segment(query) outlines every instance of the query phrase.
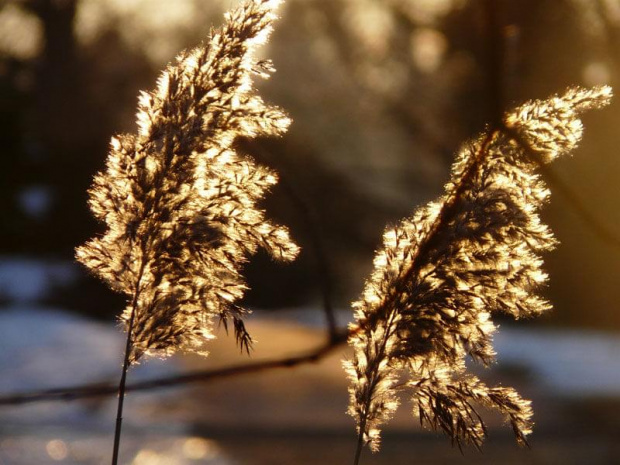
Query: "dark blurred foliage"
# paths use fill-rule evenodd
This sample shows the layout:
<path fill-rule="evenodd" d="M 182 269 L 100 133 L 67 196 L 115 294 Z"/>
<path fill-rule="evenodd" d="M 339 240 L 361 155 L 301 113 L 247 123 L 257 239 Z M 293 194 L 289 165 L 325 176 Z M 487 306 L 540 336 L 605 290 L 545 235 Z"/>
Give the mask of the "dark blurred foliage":
<path fill-rule="evenodd" d="M 346 306 L 361 289 L 383 230 L 438 193 L 447 178 L 452 156 L 462 142 L 496 119 L 501 110 L 526 99 L 546 97 L 571 85 L 617 84 L 620 64 L 620 3 L 615 0 L 357 0 L 288 0 L 265 55 L 272 58 L 278 71 L 270 81 L 258 84 L 268 100 L 286 109 L 295 122 L 281 140 L 239 141 L 240 148 L 280 172 L 281 182 L 264 202 L 275 220 L 288 225 L 304 250 L 297 264 L 282 266 L 259 255 L 247 268 L 252 289 L 247 304 L 270 307 L 318 303 L 322 282 L 330 285 L 337 305 Z M 102 0 L 5 0 L 0 5 L 0 16 L 10 8 L 35 17 L 42 35 L 38 52 L 26 57 L 0 50 L 0 164 L 0 254 L 72 258 L 73 248 L 100 230 L 87 211 L 86 192 L 94 173 L 102 168 L 111 134 L 133 130 L 137 91 L 151 87 L 160 68 L 174 56 L 149 53 L 148 45 L 165 38 L 140 33 L 139 21 L 153 13 L 148 7 L 128 18 L 122 10 L 109 16 L 87 40 L 78 35 L 79 8 L 98 3 L 113 9 L 115 3 Z M 550 320 L 557 323 L 619 328 L 616 309 L 620 251 L 593 226 L 591 218 L 575 213 L 574 202 L 561 195 L 551 179 L 552 201 L 545 214 L 562 245 L 545 259 L 551 278 L 549 296 L 557 308 Z M 617 213 L 620 171 L 616 153 L 620 105 L 614 102 L 608 110 L 586 116 L 584 141 L 576 156 L 553 167 L 556 179 L 583 201 L 588 213 L 620 237 L 620 217 Z M 111 318 L 119 312 L 122 302 L 89 277 L 75 288 L 56 296 L 57 304 Z M 194 11 L 186 27 L 175 29 L 175 44 L 188 47 L 204 39 L 210 24 L 217 24 L 229 2 L 183 1 Z M 40 214 L 28 214 L 19 200 L 43 186 L 51 205 Z M 177 8 L 176 3 L 151 1 L 152 8 Z"/>

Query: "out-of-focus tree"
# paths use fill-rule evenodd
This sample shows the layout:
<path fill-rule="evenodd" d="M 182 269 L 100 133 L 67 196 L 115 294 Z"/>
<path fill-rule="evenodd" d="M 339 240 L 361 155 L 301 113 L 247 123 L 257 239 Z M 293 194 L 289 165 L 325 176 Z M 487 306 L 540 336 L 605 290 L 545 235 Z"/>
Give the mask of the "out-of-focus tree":
<path fill-rule="evenodd" d="M 385 224 L 407 215 L 413 206 L 434 197 L 447 179 L 449 163 L 460 142 L 479 132 L 502 111 L 526 99 L 544 97 L 572 85 L 616 84 L 620 70 L 620 3 L 616 0 L 322 0 L 288 0 L 281 11 L 283 17 L 266 53 L 273 58 L 279 72 L 262 87 L 267 99 L 287 109 L 294 122 L 285 140 L 244 143 L 244 149 L 282 173 L 282 182 L 268 201 L 270 210 L 291 228 L 303 251 L 298 263 L 285 270 L 275 269 L 264 256 L 249 266 L 250 302 L 263 306 L 296 304 L 313 300 L 319 291 L 313 243 L 319 238 L 329 261 L 329 280 L 341 305 L 358 293 Z M 132 129 L 136 90 L 153 83 L 156 71 L 178 50 L 201 41 L 206 29 L 230 2 L 144 0 L 123 1 L 73 0 L 12 0 L 0 7 L 0 25 L 10 17 L 34 24 L 32 37 L 41 37 L 27 56 L 7 45 L 0 32 L 2 106 L 6 123 L 0 130 L 3 143 L 2 197 L 17 201 L 2 203 L 3 252 L 66 254 L 96 229 L 86 214 L 85 191 L 94 172 L 102 166 L 110 134 Z M 555 321 L 620 326 L 614 311 L 619 252 L 589 221 L 574 212 L 574 202 L 558 195 L 546 214 L 562 245 L 548 260 L 551 279 L 550 297 L 556 304 Z M 620 217 L 614 212 L 619 165 L 616 161 L 618 105 L 586 117 L 592 137 L 587 138 L 575 159 L 562 161 L 552 170 L 583 202 L 588 213 L 620 236 Z M 28 216 L 23 201 L 36 204 L 37 199 L 51 203 L 45 215 Z"/>
<path fill-rule="evenodd" d="M 433 196 L 447 177 L 447 166 L 460 141 L 478 132 L 500 112 L 526 99 L 543 97 L 572 85 L 616 84 L 617 79 L 620 5 L 617 1 L 446 1 L 398 0 L 328 1 L 289 1 L 283 23 L 273 39 L 279 74 L 270 84 L 271 95 L 290 110 L 295 121 L 280 158 L 290 165 L 295 184 L 320 205 L 322 230 L 326 233 L 337 278 L 347 290 L 360 285 L 359 272 L 368 268 L 367 252 L 376 245 L 383 224 L 407 213 L 411 204 Z M 579 157 L 564 161 L 553 171 L 557 179 L 582 201 L 588 216 L 577 214 L 574 201 L 561 195 L 545 214 L 557 230 L 562 246 L 550 259 L 551 285 L 550 296 L 557 306 L 555 321 L 604 325 L 620 323 L 614 315 L 618 249 L 600 229 L 620 233 L 620 219 L 615 211 L 617 164 L 614 151 L 618 111 L 616 105 L 603 113 L 589 116 L 598 133 L 584 144 Z M 326 167 L 339 186 L 347 186 L 346 193 L 334 190 L 335 183 L 321 184 L 308 165 Z"/>

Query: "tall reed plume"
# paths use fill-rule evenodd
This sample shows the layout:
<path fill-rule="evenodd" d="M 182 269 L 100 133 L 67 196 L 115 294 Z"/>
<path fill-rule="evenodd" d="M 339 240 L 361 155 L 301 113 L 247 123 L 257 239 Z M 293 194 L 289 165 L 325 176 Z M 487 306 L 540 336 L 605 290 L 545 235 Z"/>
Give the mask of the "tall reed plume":
<path fill-rule="evenodd" d="M 372 274 L 359 301 L 354 303 L 356 322 L 351 325 L 349 342 L 354 350 L 354 357 L 344 364 L 351 380 L 349 413 L 357 420 L 359 439 L 355 462 L 359 462 L 362 446 L 368 444 L 373 451 L 379 450 L 381 426 L 389 420 L 399 405 L 399 393 L 407 391 L 413 404 L 413 412 L 424 426 L 443 431 L 459 446 L 469 443 L 480 448 L 486 433 L 484 422 L 475 409 L 476 404 L 499 410 L 511 424 L 518 443 L 525 444 L 532 427 L 530 403 L 510 387 L 490 387 L 466 371 L 466 357 L 488 366 L 495 358 L 492 336 L 496 328 L 491 319 L 492 312 L 504 312 L 516 318 L 535 316 L 549 309 L 551 305 L 535 293 L 547 281 L 540 254 L 553 248 L 556 242 L 547 226 L 541 223 L 537 212 L 550 193 L 535 171 L 537 167 L 573 150 L 582 136 L 582 125 L 578 117 L 582 111 L 607 105 L 611 96 L 611 88 L 602 87 L 589 90 L 573 89 L 544 101 L 528 102 L 506 115 L 500 128 L 493 128 L 464 146 L 458 155 L 443 197 L 426 205 L 385 233 L 383 246 L 376 255 Z"/>
<path fill-rule="evenodd" d="M 136 361 L 145 353 L 169 354 L 179 349 L 193 349 L 211 337 L 213 320 L 231 319 L 243 344 L 249 343 L 241 317 L 246 312 L 235 304 L 246 289 L 240 270 L 247 258 L 263 246 L 276 259 L 292 260 L 298 251 L 285 228 L 271 224 L 256 205 L 267 189 L 278 180 L 274 173 L 235 151 L 233 144 L 236 138 L 283 134 L 290 122 L 280 109 L 265 104 L 252 88 L 251 76 L 267 77 L 272 70 L 269 62 L 253 60 L 253 51 L 269 34 L 277 0 L 254 0 L 226 15 L 226 25 L 212 33 L 205 44 L 183 53 L 161 74 L 154 92 L 141 92 L 138 113 L 139 130 L 137 135 L 126 134 L 113 138 L 105 170 L 96 175 L 90 194 L 90 206 L 95 216 L 108 226 L 105 234 L 78 248 L 76 258 L 116 290 L 125 293 L 131 301 L 121 317 L 126 327 L 133 318 L 131 341 L 131 360 Z"/>
<path fill-rule="evenodd" d="M 105 170 L 96 175 L 91 189 L 89 202 L 94 215 L 108 226 L 106 232 L 77 249 L 77 259 L 115 289 L 127 295 L 129 303 L 121 317 L 128 334 L 125 360 L 121 381 L 113 463 L 117 461 L 125 381 L 128 367 L 146 354 L 168 355 L 177 350 L 196 350 L 212 336 L 215 321 L 231 322 L 242 349 L 249 350 L 251 339 L 242 320 L 246 311 L 236 304 L 246 289 L 241 270 L 248 257 L 262 247 L 277 259 L 292 260 L 298 251 L 285 228 L 270 223 L 256 204 L 277 180 L 274 173 L 235 151 L 234 142 L 239 137 L 281 135 L 291 122 L 280 109 L 265 104 L 252 87 L 252 76 L 267 77 L 273 70 L 269 61 L 256 61 L 252 55 L 256 46 L 265 42 L 271 30 L 277 0 L 253 0 L 225 15 L 225 25 L 212 32 L 205 44 L 183 53 L 160 75 L 155 91 L 140 93 L 138 114 L 139 131 L 136 135 L 126 134 L 113 138 Z"/>

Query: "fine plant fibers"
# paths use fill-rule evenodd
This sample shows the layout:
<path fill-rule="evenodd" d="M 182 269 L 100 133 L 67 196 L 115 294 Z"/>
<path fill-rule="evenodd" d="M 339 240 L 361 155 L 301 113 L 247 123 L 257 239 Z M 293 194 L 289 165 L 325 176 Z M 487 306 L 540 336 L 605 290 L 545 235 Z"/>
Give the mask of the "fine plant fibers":
<path fill-rule="evenodd" d="M 488 129 L 486 133 L 464 145 L 457 157 L 443 196 L 421 208 L 385 233 L 383 246 L 376 254 L 373 272 L 360 299 L 354 303 L 356 321 L 350 327 L 349 343 L 354 349 L 353 359 L 344 362 L 351 381 L 349 413 L 357 420 L 358 442 L 354 463 L 358 464 L 363 446 L 368 444 L 373 452 L 379 450 L 381 426 L 389 420 L 398 407 L 400 395 L 409 395 L 414 412 L 423 426 L 446 433 L 455 445 L 471 444 L 480 449 L 486 434 L 485 424 L 476 410 L 476 404 L 497 409 L 511 425 L 518 443 L 524 446 L 532 428 L 530 403 L 509 387 L 490 387 L 466 371 L 466 357 L 487 366 L 496 359 L 491 339 L 496 328 L 491 319 L 491 313 L 502 312 L 517 318 L 535 316 L 549 309 L 551 305 L 535 293 L 547 281 L 540 254 L 553 248 L 556 242 L 550 230 L 540 220 L 538 211 L 550 194 L 535 169 L 573 150 L 581 138 L 583 129 L 578 117 L 581 112 L 607 105 L 612 95 L 609 86 L 587 90 L 576 88 L 543 101 L 528 102 L 505 115 L 500 127 Z"/>
<path fill-rule="evenodd" d="M 96 175 L 90 191 L 89 204 L 94 215 L 107 226 L 105 233 L 77 249 L 77 259 L 116 290 L 127 295 L 128 305 L 120 317 L 127 333 L 125 359 L 120 384 L 117 424 L 112 464 L 117 463 L 125 383 L 128 368 L 145 355 L 167 356 L 178 350 L 200 350 L 204 342 L 214 337 L 212 328 L 216 322 L 231 323 L 241 348 L 249 351 L 252 341 L 242 320 L 247 311 L 236 304 L 247 289 L 241 271 L 246 260 L 262 246 L 276 259 L 292 260 L 299 252 L 285 228 L 268 222 L 256 204 L 277 180 L 274 173 L 235 151 L 233 144 L 238 137 L 276 136 L 285 132 L 291 120 L 278 108 L 265 104 L 252 87 L 252 76 L 268 77 L 273 70 L 270 62 L 254 60 L 253 51 L 267 40 L 279 0 L 253 0 L 226 14 L 224 26 L 211 32 L 207 41 L 197 48 L 183 52 L 160 76 L 153 92 L 141 92 L 137 117 L 139 128 L 137 135 L 125 134 L 113 138 L 105 169 Z"/>
<path fill-rule="evenodd" d="M 358 442 L 354 462 L 358 465 L 364 444 L 379 450 L 381 428 L 397 409 L 401 395 L 409 395 L 421 425 L 445 432 L 455 445 L 471 444 L 480 449 L 487 431 L 476 405 L 498 409 L 510 423 L 519 444 L 525 444 L 532 427 L 530 403 L 510 387 L 491 387 L 466 371 L 466 358 L 488 365 L 494 361 L 492 312 L 504 312 L 516 318 L 535 316 L 551 308 L 536 292 L 547 281 L 540 254 L 553 248 L 556 240 L 537 214 L 549 193 L 535 168 L 573 150 L 583 135 L 579 113 L 609 104 L 611 88 L 601 87 L 588 90 L 576 88 L 544 101 L 531 101 L 506 114 L 501 123 L 467 144 L 459 152 L 443 196 L 386 231 L 383 245 L 374 259 L 375 268 L 359 300 L 354 303 L 355 317 L 348 336 L 355 355 L 344 363 L 351 381 L 349 413 L 357 420 Z M 218 321 L 231 326 L 242 350 L 250 351 L 252 341 L 243 321 L 248 311 L 236 304 L 247 289 L 241 268 L 261 246 L 276 259 L 293 260 L 299 251 L 285 228 L 269 222 L 257 204 L 277 179 L 275 174 L 235 150 L 235 139 L 282 135 L 291 122 L 279 108 L 265 104 L 252 87 L 253 76 L 268 77 L 273 70 L 270 61 L 257 61 L 252 52 L 268 38 L 279 0 L 251 0 L 226 14 L 224 26 L 211 32 L 205 44 L 184 52 L 161 74 L 153 91 L 140 93 L 137 134 L 114 136 L 104 170 L 95 176 L 88 201 L 95 217 L 107 226 L 105 232 L 77 249 L 77 259 L 117 291 L 126 294 L 128 303 L 120 318 L 128 335 L 121 377 L 112 465 L 118 462 L 127 369 L 147 355 L 167 356 L 177 351 L 201 351 Z"/>

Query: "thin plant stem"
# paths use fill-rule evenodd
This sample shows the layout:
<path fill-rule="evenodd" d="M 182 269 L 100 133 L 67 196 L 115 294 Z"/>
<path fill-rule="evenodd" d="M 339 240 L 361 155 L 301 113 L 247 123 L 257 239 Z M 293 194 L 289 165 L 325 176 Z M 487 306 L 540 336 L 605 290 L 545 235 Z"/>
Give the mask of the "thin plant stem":
<path fill-rule="evenodd" d="M 133 324 L 135 311 L 135 306 L 133 306 L 130 320 L 130 324 L 127 336 L 127 340 L 124 360 L 121 378 L 119 386 L 118 403 L 116 423 L 114 441 L 112 461 L 112 465 L 117 465 L 122 425 L 125 391 L 127 372 L 130 365 L 129 356 L 131 345 L 131 332 Z"/>
<path fill-rule="evenodd" d="M 365 429 L 366 425 L 366 418 L 363 418 L 362 422 L 360 425 L 360 431 L 358 435 L 358 438 L 356 450 L 354 461 L 354 465 L 359 465 L 359 463 L 364 444 L 363 441 L 363 430 Z"/>
<path fill-rule="evenodd" d="M 135 293 L 133 297 L 131 315 L 128 323 L 126 344 L 125 349 L 124 359 L 118 393 L 118 403 L 113 450 L 112 461 L 112 465 L 117 465 L 119 452 L 122 426 L 124 401 L 125 396 L 127 372 L 131 364 L 130 357 L 132 346 L 132 340 L 133 328 L 138 301 L 140 290 L 140 284 L 144 270 L 146 261 L 143 257 L 137 281 Z"/>
<path fill-rule="evenodd" d="M 316 212 L 296 188 L 287 175 L 281 165 L 278 170 L 280 185 L 303 221 L 315 258 L 315 270 L 319 287 L 321 291 L 323 311 L 325 315 L 328 335 L 330 341 L 337 341 L 340 337 L 333 304 L 333 274 L 331 264 L 327 254 L 324 236 L 321 232 Z M 248 151 L 254 154 L 258 154 L 263 161 L 274 163 L 269 158 L 269 152 L 262 144 L 246 142 Z"/>

